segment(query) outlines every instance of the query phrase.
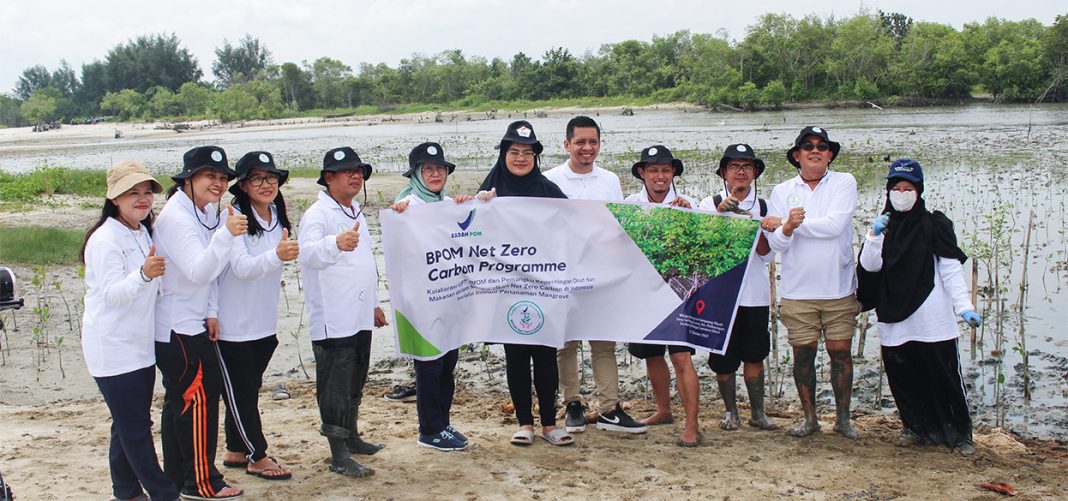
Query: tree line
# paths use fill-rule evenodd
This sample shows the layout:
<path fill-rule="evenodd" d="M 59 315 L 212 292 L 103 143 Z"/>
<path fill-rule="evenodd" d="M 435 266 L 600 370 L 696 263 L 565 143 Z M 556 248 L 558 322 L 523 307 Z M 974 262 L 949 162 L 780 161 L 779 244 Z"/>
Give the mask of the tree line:
<path fill-rule="evenodd" d="M 0 125 L 19 126 L 52 120 L 81 121 L 105 114 L 125 120 L 207 118 L 225 121 L 282 117 L 314 113 L 331 114 L 368 106 L 383 112 L 402 105 L 474 106 L 487 103 L 557 99 L 623 97 L 660 102 L 686 101 L 709 106 L 741 109 L 772 108 L 799 101 L 879 101 L 888 104 L 942 102 L 986 94 L 998 102 L 1068 101 L 1068 13 L 1047 27 L 1035 19 L 1012 21 L 996 18 L 966 24 L 959 30 L 944 24 L 915 20 L 903 14 L 880 12 L 844 18 L 766 14 L 759 17 L 741 41 L 728 40 L 725 34 L 678 32 L 647 41 L 627 40 L 578 55 L 563 47 L 550 48 L 539 59 L 520 52 L 509 60 L 467 55 L 456 49 L 432 55 L 414 54 L 395 65 L 361 63 L 356 67 L 326 56 L 311 61 L 275 63 L 267 46 L 251 35 L 216 48 L 211 68 L 215 80 L 206 81 L 197 61 L 174 34 L 144 35 L 117 45 L 102 59 L 82 65 L 80 78 L 65 60 L 54 70 L 38 65 L 24 70 L 11 94 L 0 94 Z"/>

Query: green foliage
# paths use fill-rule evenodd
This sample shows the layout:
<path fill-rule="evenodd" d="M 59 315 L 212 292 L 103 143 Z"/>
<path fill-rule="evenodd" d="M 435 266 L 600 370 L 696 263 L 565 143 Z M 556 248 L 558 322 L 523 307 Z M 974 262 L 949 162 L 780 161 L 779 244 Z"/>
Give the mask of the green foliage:
<path fill-rule="evenodd" d="M 105 58 L 104 69 L 108 90 L 113 92 L 125 89 L 132 89 L 142 93 L 151 88 L 161 86 L 176 92 L 184 83 L 197 81 L 203 76 L 195 57 L 186 49 L 180 46 L 180 41 L 175 34 L 161 34 L 143 35 L 112 48 Z"/>
<path fill-rule="evenodd" d="M 141 117 L 146 106 L 146 97 L 135 90 L 131 89 L 124 89 L 118 92 L 108 92 L 100 103 L 100 108 L 117 116 L 122 120 L 128 120 L 134 117 Z"/>
<path fill-rule="evenodd" d="M 20 108 L 21 115 L 32 123 L 42 123 L 56 118 L 57 98 L 51 95 L 44 89 L 40 89 L 33 92 L 22 104 Z"/>
<path fill-rule="evenodd" d="M 0 171 L 0 200 L 7 201 L 30 201 L 41 195 L 50 196 L 54 194 L 69 194 L 103 198 L 106 193 L 106 176 L 99 170 L 77 169 L 45 166 L 26 173 L 14 174 Z"/>
<path fill-rule="evenodd" d="M 237 46 L 233 46 L 225 39 L 222 47 L 215 49 L 216 60 L 212 65 L 212 69 L 218 80 L 218 85 L 223 88 L 248 81 L 256 77 L 267 68 L 271 60 L 270 51 L 257 39 L 247 34 L 239 41 Z"/>
<path fill-rule="evenodd" d="M 690 276 L 697 274 L 711 278 L 718 276 L 745 262 L 750 255 L 759 222 L 750 219 L 716 216 L 668 208 L 612 203 L 607 206 L 624 229 L 662 276 Z"/>
<path fill-rule="evenodd" d="M 0 262 L 7 264 L 40 265 L 74 264 L 80 261 L 79 253 L 85 234 L 85 230 L 72 230 L 50 227 L 21 227 L 0 227 Z"/>

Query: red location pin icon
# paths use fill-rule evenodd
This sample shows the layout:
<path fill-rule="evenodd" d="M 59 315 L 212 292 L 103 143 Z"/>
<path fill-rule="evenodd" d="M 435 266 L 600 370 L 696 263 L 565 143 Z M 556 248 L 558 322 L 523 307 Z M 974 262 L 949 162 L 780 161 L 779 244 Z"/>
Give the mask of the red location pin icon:
<path fill-rule="evenodd" d="M 695 305 L 698 315 L 701 315 L 703 311 L 705 308 L 705 302 L 702 300 L 698 300 Z"/>

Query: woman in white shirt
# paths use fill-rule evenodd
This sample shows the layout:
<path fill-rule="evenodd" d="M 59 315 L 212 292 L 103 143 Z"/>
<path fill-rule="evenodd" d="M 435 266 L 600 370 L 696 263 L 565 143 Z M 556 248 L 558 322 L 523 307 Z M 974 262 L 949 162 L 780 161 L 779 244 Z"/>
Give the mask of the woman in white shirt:
<path fill-rule="evenodd" d="M 291 471 L 266 455 L 267 443 L 263 433 L 258 406 L 258 394 L 265 371 L 277 346 L 277 317 L 284 263 L 296 259 L 299 250 L 297 241 L 289 238 L 291 228 L 280 187 L 287 181 L 288 171 L 277 168 L 272 155 L 264 150 L 245 153 L 236 165 L 237 180 L 229 189 L 237 212 L 248 216 L 248 232 L 234 244 L 227 267 L 219 278 L 219 350 L 222 356 L 224 375 L 231 383 L 224 397 L 226 413 L 224 424 L 226 447 L 223 464 L 229 467 L 246 467 L 246 473 L 270 480 L 291 479 Z"/>
<path fill-rule="evenodd" d="M 153 221 L 152 206 L 155 193 L 160 193 L 163 189 L 140 162 L 125 160 L 114 164 L 107 172 L 107 193 L 100 219 L 88 230 L 82 254 L 85 271 L 86 296 L 81 338 L 85 361 L 109 408 L 112 419 L 109 459 L 114 497 L 121 499 L 143 498 L 145 490 L 154 499 L 176 500 L 179 492 L 160 468 L 152 437 L 150 411 L 155 379 L 155 356 L 153 346 L 153 307 L 165 267 L 163 257 L 156 256 L 151 234 Z"/>
<path fill-rule="evenodd" d="M 929 212 L 922 197 L 924 179 L 920 164 L 907 158 L 892 162 L 887 178 L 887 200 L 885 213 L 877 218 L 863 245 L 860 256 L 858 297 L 866 308 L 875 307 L 887 378 L 903 424 L 902 443 L 919 445 L 946 445 L 963 454 L 973 454 L 972 424 L 959 364 L 957 315 L 974 327 L 982 322 L 968 298 L 962 267 L 967 257 L 958 246 L 951 221 L 941 212 Z"/>
<path fill-rule="evenodd" d="M 215 208 L 228 184 L 237 174 L 229 168 L 224 150 L 215 146 L 201 146 L 188 151 L 183 156 L 183 170 L 172 178 L 176 184 L 169 191 L 169 199 L 156 222 L 156 241 L 159 254 L 165 257 L 171 272 L 164 276 L 155 311 L 156 355 L 165 390 L 161 427 L 165 471 L 187 499 L 233 499 L 241 496 L 243 491 L 227 485 L 214 464 L 218 431 L 218 404 L 224 381 L 220 368 L 220 357 L 216 344 L 219 334 L 217 315 L 217 279 L 228 263 L 234 241 L 247 231 L 247 217 L 229 210 L 224 222 Z"/>

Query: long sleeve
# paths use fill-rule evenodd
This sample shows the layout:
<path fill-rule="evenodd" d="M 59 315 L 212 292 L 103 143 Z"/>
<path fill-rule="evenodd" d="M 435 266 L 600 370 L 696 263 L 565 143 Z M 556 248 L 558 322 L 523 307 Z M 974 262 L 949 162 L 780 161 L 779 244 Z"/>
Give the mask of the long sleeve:
<path fill-rule="evenodd" d="M 256 280 L 268 275 L 283 265 L 282 261 L 278 258 L 277 253 L 273 250 L 269 250 L 258 255 L 250 255 L 246 246 L 241 241 L 233 247 L 230 257 L 230 263 L 231 272 L 237 277 L 243 280 Z M 266 238 L 265 234 L 261 238 Z"/>
<path fill-rule="evenodd" d="M 870 272 L 877 272 L 881 271 L 883 264 L 882 251 L 885 235 L 872 236 L 869 231 L 866 235 L 866 239 L 862 247 L 860 255 L 860 263 L 863 269 Z"/>
<path fill-rule="evenodd" d="M 313 269 L 324 269 L 333 264 L 337 263 L 342 251 L 337 247 L 336 235 L 326 231 L 326 222 L 323 214 L 317 213 L 306 213 L 305 218 L 302 222 L 300 234 L 298 240 L 301 251 L 299 257 L 301 264 Z"/>
<path fill-rule="evenodd" d="M 110 242 L 96 241 L 86 250 L 86 267 L 93 270 L 93 274 L 97 282 L 88 286 L 102 288 L 104 301 L 110 307 L 123 307 L 132 304 L 151 282 L 146 282 L 141 278 L 139 267 L 128 273 L 124 272 L 124 257 L 121 250 Z"/>
<path fill-rule="evenodd" d="M 175 227 L 166 232 L 158 232 L 157 238 L 166 253 L 164 257 L 188 280 L 197 284 L 208 284 L 217 278 L 229 262 L 229 256 L 234 238 L 225 227 L 220 227 L 212 236 L 206 249 L 198 236 L 201 229 L 193 224 L 186 218 L 174 218 L 173 223 Z"/>
<path fill-rule="evenodd" d="M 936 264 L 943 286 L 948 292 L 952 300 L 955 316 L 959 316 L 968 310 L 975 310 L 974 305 L 970 302 L 969 292 L 963 276 L 963 265 L 959 260 L 952 258 L 937 257 Z"/>
<path fill-rule="evenodd" d="M 793 232 L 806 237 L 820 239 L 836 239 L 844 232 L 852 231 L 852 220 L 855 210 L 857 195 L 855 178 L 848 176 L 848 182 L 841 183 L 830 198 L 830 205 L 824 216 L 815 218 L 806 217 L 804 222 Z"/>

